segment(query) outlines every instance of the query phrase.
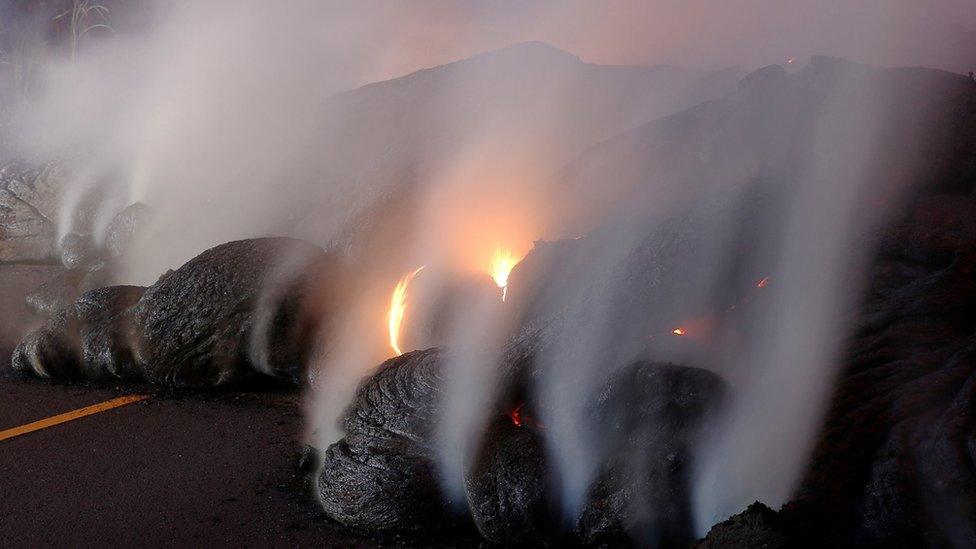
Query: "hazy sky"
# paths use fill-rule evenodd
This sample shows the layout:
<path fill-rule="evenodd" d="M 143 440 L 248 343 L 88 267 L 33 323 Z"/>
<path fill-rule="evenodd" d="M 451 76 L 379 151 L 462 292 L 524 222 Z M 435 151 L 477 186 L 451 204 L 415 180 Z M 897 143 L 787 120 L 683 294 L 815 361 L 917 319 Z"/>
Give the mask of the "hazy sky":
<path fill-rule="evenodd" d="M 885 65 L 925 65 L 961 72 L 974 69 L 976 58 L 976 1 L 970 0 L 611 0 L 607 1 L 565 0 L 423 0 L 407 3 L 390 1 L 381 10 L 374 4 L 345 13 L 353 20 L 367 20 L 376 37 L 375 48 L 389 51 L 376 69 L 375 78 L 394 76 L 521 41 L 541 40 L 570 51 L 591 62 L 615 64 L 670 64 L 709 68 L 740 66 L 747 69 L 818 53 Z"/>

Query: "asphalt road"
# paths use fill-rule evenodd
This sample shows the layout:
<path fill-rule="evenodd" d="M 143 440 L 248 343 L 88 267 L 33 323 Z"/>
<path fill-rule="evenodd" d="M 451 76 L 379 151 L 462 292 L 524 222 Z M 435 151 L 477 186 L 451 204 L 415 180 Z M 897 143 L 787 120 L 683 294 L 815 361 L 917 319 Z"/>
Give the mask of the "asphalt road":
<path fill-rule="evenodd" d="M 22 294 L 53 273 L 50 267 L 0 266 L 0 375 L 0 431 L 129 394 L 153 394 L 148 399 L 0 442 L 0 547 L 208 547 L 219 546 L 279 547 L 421 546 L 479 546 L 475 535 L 462 539 L 381 537 L 365 538 L 345 530 L 322 514 L 298 465 L 303 425 L 301 394 L 272 392 L 159 393 L 138 385 L 65 384 L 15 376 L 9 369 L 9 350 L 25 326 L 38 323 L 22 310 Z"/>
<path fill-rule="evenodd" d="M 309 495 L 297 464 L 301 418 L 296 395 L 244 394 L 198 395 L 178 398 L 160 396 L 0 442 L 0 536 L 5 547 L 69 546 L 74 547 L 160 545 L 169 546 L 307 546 L 337 543 L 356 544 L 358 540 L 327 521 Z M 0 380 L 0 429 L 5 429 L 115 397 L 134 390 L 57 385 L 6 378 Z"/>
<path fill-rule="evenodd" d="M 361 537 L 326 518 L 310 493 L 306 477 L 298 467 L 303 418 L 297 393 L 224 393 L 184 395 L 154 394 L 146 400 L 99 413 L 0 442 L 0 544 L 4 547 L 201 547 L 412 546 L 471 547 L 480 545 L 474 535 L 457 538 Z M 127 394 L 147 392 L 143 386 L 116 387 L 54 384 L 42 380 L 20 379 L 5 373 L 0 378 L 0 431 Z"/>

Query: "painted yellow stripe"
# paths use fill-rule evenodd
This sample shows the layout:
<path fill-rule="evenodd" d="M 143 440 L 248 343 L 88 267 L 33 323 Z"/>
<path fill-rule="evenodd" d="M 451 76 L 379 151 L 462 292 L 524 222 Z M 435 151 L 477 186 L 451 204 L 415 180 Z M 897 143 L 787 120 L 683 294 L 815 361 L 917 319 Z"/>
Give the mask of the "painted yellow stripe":
<path fill-rule="evenodd" d="M 2 431 L 0 431 L 0 441 L 12 438 L 94 414 L 123 406 L 146 399 L 150 395 L 127 395 L 85 407 L 50 417 L 37 421 Z"/>

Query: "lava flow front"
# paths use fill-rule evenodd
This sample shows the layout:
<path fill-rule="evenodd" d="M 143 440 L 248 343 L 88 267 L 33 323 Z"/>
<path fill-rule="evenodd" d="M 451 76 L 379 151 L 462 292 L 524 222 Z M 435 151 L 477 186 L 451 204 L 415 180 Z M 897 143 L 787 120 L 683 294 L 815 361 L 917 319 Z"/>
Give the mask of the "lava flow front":
<path fill-rule="evenodd" d="M 522 258 L 517 256 L 509 249 L 497 246 L 494 251 L 489 264 L 485 272 L 490 275 L 496 284 L 502 291 L 502 301 L 505 301 L 507 290 L 507 283 L 508 277 L 513 268 Z"/>
<path fill-rule="evenodd" d="M 402 322 L 406 307 L 406 291 L 409 284 L 412 280 L 425 266 L 422 266 L 417 269 L 403 276 L 396 285 L 392 293 L 388 315 L 389 344 L 394 353 L 398 356 L 403 354 L 398 344 L 398 339 Z"/>

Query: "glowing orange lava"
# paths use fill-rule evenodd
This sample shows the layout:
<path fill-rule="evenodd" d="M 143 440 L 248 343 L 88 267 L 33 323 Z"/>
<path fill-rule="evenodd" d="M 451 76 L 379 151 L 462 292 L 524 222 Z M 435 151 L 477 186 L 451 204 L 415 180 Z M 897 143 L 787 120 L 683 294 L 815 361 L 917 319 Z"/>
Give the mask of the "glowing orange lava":
<path fill-rule="evenodd" d="M 399 280 L 394 289 L 391 298 L 388 317 L 389 345 L 398 357 L 403 354 L 398 344 L 398 339 L 402 322 L 406 308 L 406 291 L 408 286 L 411 281 L 425 266 L 423 266 L 405 275 Z"/>
<path fill-rule="evenodd" d="M 514 267 L 521 259 L 510 250 L 501 246 L 496 246 L 489 264 L 485 272 L 490 275 L 498 287 L 502 289 L 502 300 L 504 301 L 506 297 L 508 276 Z"/>
<path fill-rule="evenodd" d="M 510 416 L 512 423 L 517 427 L 522 427 L 523 423 L 522 416 L 522 409 L 525 404 L 520 404 L 510 412 Z"/>
<path fill-rule="evenodd" d="M 686 335 L 686 333 L 684 329 L 680 328 L 675 328 L 671 333 L 677 336 L 682 336 Z"/>

